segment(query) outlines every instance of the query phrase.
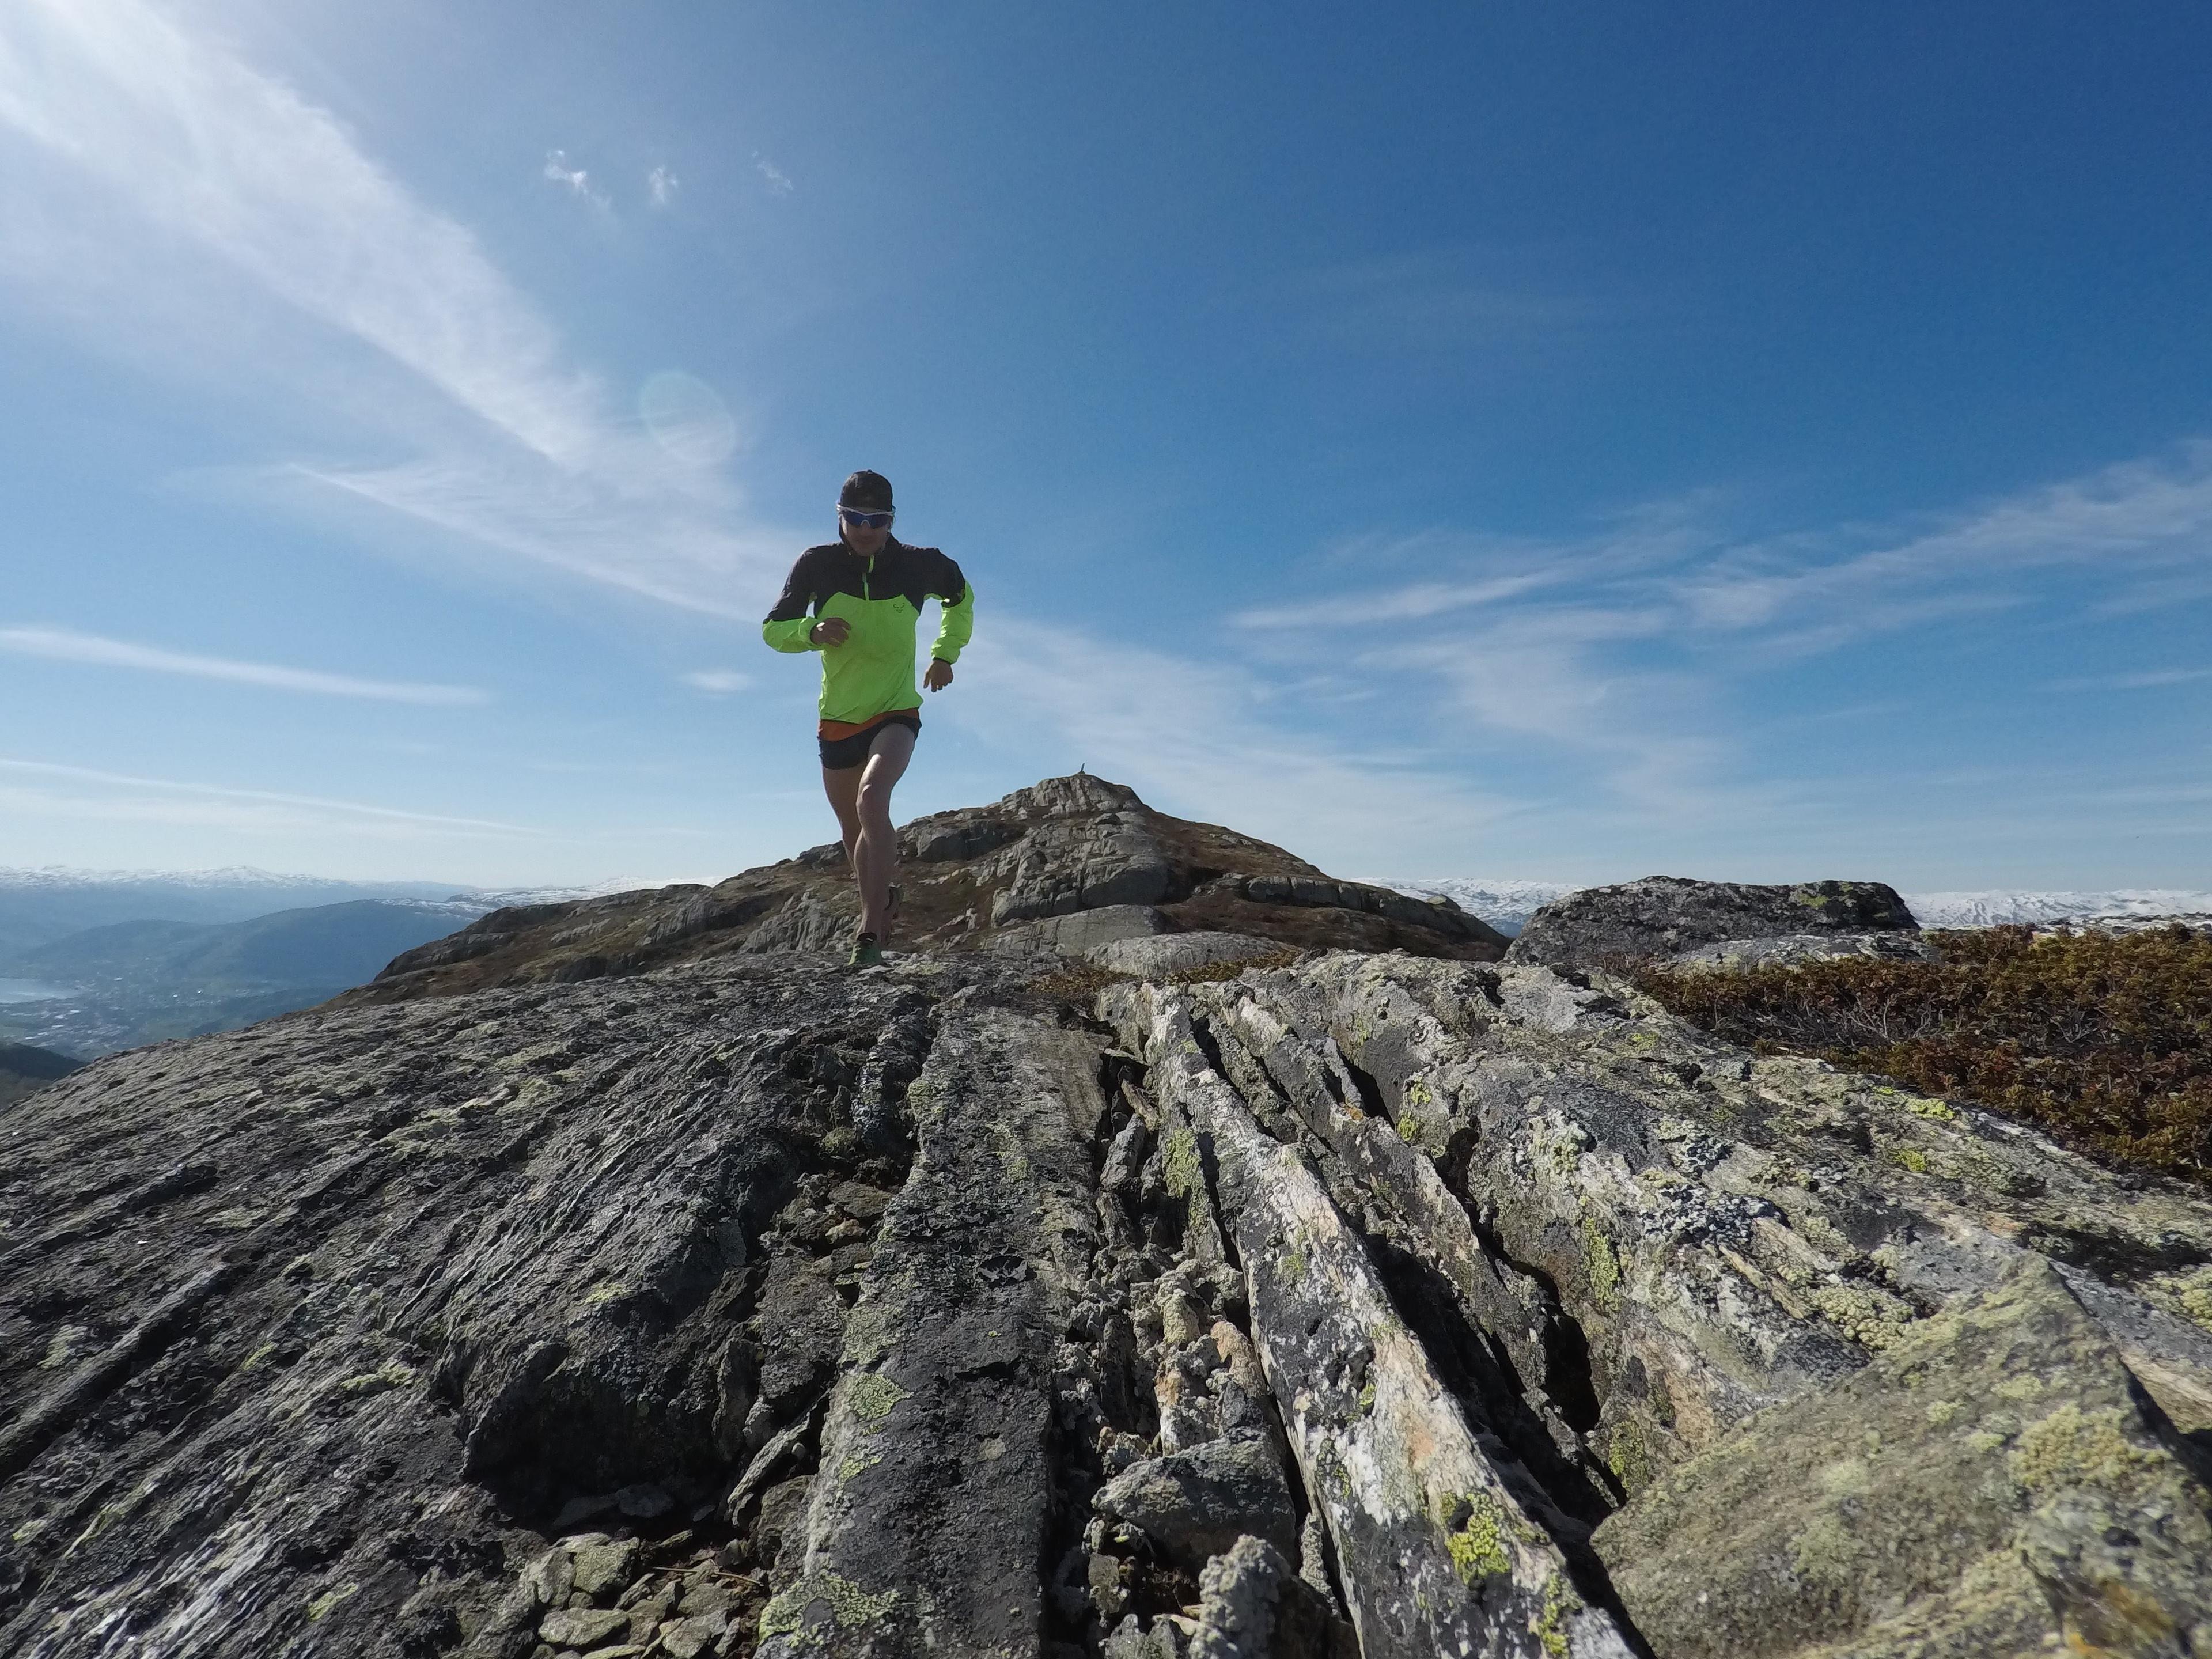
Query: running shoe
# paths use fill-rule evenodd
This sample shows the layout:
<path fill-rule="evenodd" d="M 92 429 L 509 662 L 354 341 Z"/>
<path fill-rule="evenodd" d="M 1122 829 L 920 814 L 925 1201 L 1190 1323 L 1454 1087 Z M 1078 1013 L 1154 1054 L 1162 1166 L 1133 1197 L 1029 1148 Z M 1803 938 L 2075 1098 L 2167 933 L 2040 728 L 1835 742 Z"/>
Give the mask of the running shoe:
<path fill-rule="evenodd" d="M 881 964 L 883 959 L 883 952 L 877 937 L 873 933 L 862 933 L 857 938 L 848 957 L 848 965 L 858 968 Z"/>

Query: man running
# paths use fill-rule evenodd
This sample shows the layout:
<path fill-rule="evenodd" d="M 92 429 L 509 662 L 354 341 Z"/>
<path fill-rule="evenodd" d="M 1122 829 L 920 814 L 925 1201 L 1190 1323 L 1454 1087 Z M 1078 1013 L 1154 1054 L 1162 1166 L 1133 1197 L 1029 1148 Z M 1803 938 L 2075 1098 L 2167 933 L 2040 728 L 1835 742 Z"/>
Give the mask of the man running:
<path fill-rule="evenodd" d="M 763 628 L 766 643 L 783 653 L 823 652 L 818 737 L 823 781 L 860 894 L 863 911 L 849 962 L 860 967 L 879 962 L 890 931 L 896 854 L 890 806 L 892 790 L 909 763 L 921 725 L 915 673 L 916 625 L 926 599 L 939 599 L 942 617 L 923 682 L 933 694 L 953 682 L 953 664 L 971 635 L 973 592 L 957 565 L 938 549 L 905 545 L 889 533 L 895 517 L 891 486 L 882 475 L 866 470 L 851 473 L 839 494 L 839 541 L 811 548 L 797 562 Z"/>

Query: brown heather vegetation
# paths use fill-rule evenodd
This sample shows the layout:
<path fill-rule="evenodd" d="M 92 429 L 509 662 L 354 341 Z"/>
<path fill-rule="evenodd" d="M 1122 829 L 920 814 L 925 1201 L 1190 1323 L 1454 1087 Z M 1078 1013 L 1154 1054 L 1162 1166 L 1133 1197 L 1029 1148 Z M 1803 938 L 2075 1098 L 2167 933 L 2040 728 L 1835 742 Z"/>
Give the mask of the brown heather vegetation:
<path fill-rule="evenodd" d="M 2027 1122 L 2076 1147 L 2116 1163 L 2212 1185 L 2212 937 L 2178 927 L 2125 935 L 2063 933 L 2039 936 L 2021 927 L 1931 933 L 1941 959 L 1931 963 L 1843 958 L 1797 966 L 1699 972 L 1652 966 L 1634 974 L 1638 987 L 1704 1030 L 1761 1052 L 1813 1054 L 1844 1068 L 1881 1074 L 1927 1093 L 1953 1096 Z"/>

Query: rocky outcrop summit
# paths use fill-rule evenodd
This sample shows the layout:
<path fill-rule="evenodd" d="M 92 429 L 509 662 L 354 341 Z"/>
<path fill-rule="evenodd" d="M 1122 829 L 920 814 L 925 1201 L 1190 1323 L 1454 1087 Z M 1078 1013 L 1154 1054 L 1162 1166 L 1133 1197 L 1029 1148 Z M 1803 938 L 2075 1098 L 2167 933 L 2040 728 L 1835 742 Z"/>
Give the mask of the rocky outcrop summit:
<path fill-rule="evenodd" d="M 1212 946 L 1127 945 L 1117 960 L 1125 971 L 1157 960 L 1185 965 L 1319 948 L 1387 950 L 1466 960 L 1497 960 L 1505 939 L 1451 902 L 1334 878 L 1281 848 L 1218 826 L 1179 819 L 1151 809 L 1127 787 L 1084 774 L 1046 780 L 992 805 L 916 818 L 899 830 L 902 883 L 898 945 L 950 956 L 971 952 L 1085 954 L 1116 943 L 1205 933 Z M 858 921 L 858 905 L 842 847 L 833 842 L 709 887 L 685 885 L 501 909 L 446 938 L 398 957 L 378 979 L 339 1001 L 381 1002 L 522 983 L 571 982 L 722 957 L 843 947 Z"/>
<path fill-rule="evenodd" d="M 43 1089 L 0 1121 L 0 1651 L 60 1656 L 1110 1656 L 1112 1659 L 2212 1652 L 2212 1206 L 2200 1192 L 2121 1177 L 1962 1104 L 1696 1034 L 1604 971 L 1471 960 L 1448 951 L 1305 950 L 1180 904 L 1267 906 L 1242 887 L 1146 899 L 1098 871 L 1109 838 L 1052 829 L 962 907 L 980 913 L 935 948 L 851 972 L 824 952 L 727 946 L 658 963 L 615 959 L 702 896 L 592 910 L 483 935 L 508 943 L 398 969 L 374 996 L 258 1027 L 114 1056 Z M 1127 904 L 1176 931 L 1139 932 L 1079 948 L 1241 932 L 1277 946 L 1262 965 L 1117 969 L 962 944 Z M 984 921 L 1000 894 L 1112 902 Z"/>
<path fill-rule="evenodd" d="M 1571 971 L 1659 958 L 1693 958 L 1717 963 L 1787 962 L 1833 955 L 1921 956 L 1917 922 L 1897 890 L 1882 883 L 1833 880 L 1782 885 L 1728 884 L 1657 876 L 1617 885 L 1583 889 L 1541 907 L 1512 942 L 1507 959 Z"/>

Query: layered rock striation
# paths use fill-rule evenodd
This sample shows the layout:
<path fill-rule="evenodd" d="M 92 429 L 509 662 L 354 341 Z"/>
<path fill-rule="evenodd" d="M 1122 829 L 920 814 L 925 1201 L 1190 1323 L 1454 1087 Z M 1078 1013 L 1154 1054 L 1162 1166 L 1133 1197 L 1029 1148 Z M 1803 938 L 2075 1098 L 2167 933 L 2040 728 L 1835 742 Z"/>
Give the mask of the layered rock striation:
<path fill-rule="evenodd" d="M 27 1655 L 803 1656 L 1422 1656 L 2178 1654 L 2212 1650 L 2212 1202 L 2178 1185 L 2118 1177 L 1970 1107 L 1706 1040 L 1603 972 L 1374 951 L 1290 951 L 1255 966 L 1116 969 L 1016 950 L 940 948 L 855 973 L 809 951 L 739 950 L 567 979 L 507 957 L 503 984 L 471 991 L 419 964 L 368 998 L 234 1034 L 115 1056 L 54 1083 L 0 1121 L 0 1650 Z M 994 890 L 1113 901 L 1006 920 L 1000 931 L 1135 906 L 1167 919 L 1082 951 L 1220 933 L 1176 905 L 1284 903 L 1249 894 L 1136 898 L 1075 851 Z M 969 860 L 1014 848 L 1013 816 L 951 823 Z"/>

